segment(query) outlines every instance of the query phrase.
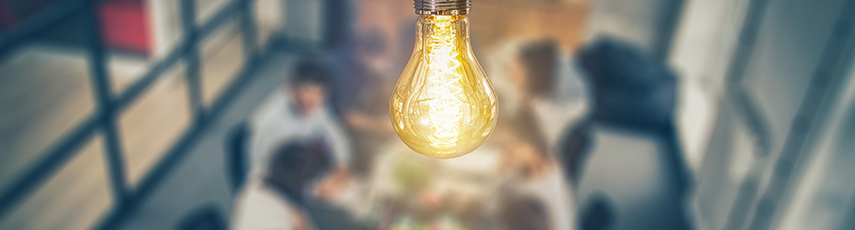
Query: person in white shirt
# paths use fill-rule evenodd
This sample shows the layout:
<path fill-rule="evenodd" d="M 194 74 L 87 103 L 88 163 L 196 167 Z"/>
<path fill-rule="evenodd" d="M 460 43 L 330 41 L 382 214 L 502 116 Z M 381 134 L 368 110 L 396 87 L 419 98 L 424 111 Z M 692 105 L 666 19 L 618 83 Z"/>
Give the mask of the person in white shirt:
<path fill-rule="evenodd" d="M 235 209 L 232 224 L 232 229 L 241 230 L 290 230 L 299 229 L 299 225 L 306 224 L 304 214 L 287 200 L 280 197 L 275 190 L 264 185 L 263 180 L 256 178 L 250 178 L 246 185 L 238 195 L 235 204 Z"/>
<path fill-rule="evenodd" d="M 265 174 L 249 178 L 246 185 L 237 196 L 235 203 L 235 211 L 233 217 L 233 229 L 242 230 L 294 230 L 313 229 L 311 221 L 305 213 L 303 207 L 313 188 L 311 185 L 321 180 L 326 180 L 324 172 L 331 164 L 331 159 L 326 149 L 314 143 L 307 143 L 296 141 L 279 146 L 274 151 Z"/>
<path fill-rule="evenodd" d="M 266 163 L 270 160 L 270 154 L 277 146 L 290 141 L 302 141 L 307 142 L 321 140 L 328 145 L 331 150 L 334 166 L 333 171 L 342 178 L 346 178 L 352 161 L 352 154 L 349 139 L 343 131 L 327 102 L 326 81 L 328 77 L 328 68 L 319 61 L 307 59 L 301 61 L 296 65 L 294 73 L 280 91 L 275 91 L 271 97 L 263 104 L 250 120 L 251 130 L 249 156 L 250 177 L 264 173 Z"/>

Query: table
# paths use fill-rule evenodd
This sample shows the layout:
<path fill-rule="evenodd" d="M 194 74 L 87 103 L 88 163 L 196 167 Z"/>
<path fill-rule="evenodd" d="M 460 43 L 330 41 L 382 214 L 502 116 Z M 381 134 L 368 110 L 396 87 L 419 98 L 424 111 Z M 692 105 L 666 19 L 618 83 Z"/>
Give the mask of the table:
<path fill-rule="evenodd" d="M 395 230 L 418 229 L 451 230 L 466 230 L 493 229 L 499 187 L 503 182 L 503 177 L 497 176 L 501 158 L 500 149 L 486 143 L 472 153 L 459 158 L 440 160 L 418 155 L 408 148 L 398 139 L 394 138 L 381 147 L 369 174 L 364 178 L 355 178 L 341 193 L 345 198 L 326 201 L 307 199 L 302 209 L 318 230 L 335 229 L 368 229 Z"/>
<path fill-rule="evenodd" d="M 497 176 L 501 156 L 498 148 L 488 144 L 483 145 L 472 153 L 458 158 L 441 160 L 424 157 L 407 148 L 399 139 L 395 138 L 382 147 L 375 158 L 371 173 L 365 178 L 363 202 L 356 202 L 347 207 L 356 219 L 376 224 L 376 229 L 422 229 L 428 225 L 436 229 L 491 229 L 499 186 L 502 182 L 502 177 Z"/>

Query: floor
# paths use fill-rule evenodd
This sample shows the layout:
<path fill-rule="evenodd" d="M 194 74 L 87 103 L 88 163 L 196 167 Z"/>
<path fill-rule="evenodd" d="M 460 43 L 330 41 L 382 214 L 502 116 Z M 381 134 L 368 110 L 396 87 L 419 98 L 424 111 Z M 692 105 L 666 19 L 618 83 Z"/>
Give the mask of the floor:
<path fill-rule="evenodd" d="M 4 191 L 18 178 L 44 157 L 44 153 L 56 142 L 93 114 L 96 108 L 86 50 L 80 48 L 48 44 L 28 44 L 0 64 L 0 150 L 0 191 Z M 230 195 L 222 171 L 222 136 L 230 124 L 221 122 L 235 122 L 243 118 L 281 79 L 288 65 L 280 65 L 290 59 L 280 55 L 271 58 L 267 65 L 246 86 L 235 102 L 227 107 L 221 120 L 208 129 L 188 154 L 162 184 L 167 185 L 156 189 L 150 200 L 129 221 L 128 228 L 153 229 L 171 229 L 168 216 L 178 216 L 199 202 L 213 202 L 221 205 L 228 214 Z M 62 166 L 0 219 L 0 229 L 88 229 L 97 224 L 114 205 L 104 154 L 103 134 L 99 133 L 84 143 L 80 150 Z M 134 189 L 137 184 L 162 157 L 163 153 L 189 128 L 191 117 L 183 63 L 179 62 L 162 76 L 119 116 L 118 127 L 121 138 L 126 178 L 129 188 Z M 243 64 L 242 48 L 243 42 L 236 32 L 234 24 L 220 31 L 210 39 L 203 41 L 201 71 L 203 98 L 209 104 L 232 81 Z M 154 60 L 126 54 L 110 53 L 108 66 L 114 93 L 120 93 L 137 80 Z M 176 194 L 189 197 L 186 204 L 158 196 L 158 194 Z M 164 227 L 140 226 L 133 223 L 164 224 Z M 169 208 L 157 205 L 167 203 Z"/>
<path fill-rule="evenodd" d="M 226 135 L 232 127 L 246 118 L 259 103 L 264 99 L 281 83 L 283 74 L 288 72 L 292 58 L 282 54 L 275 54 L 264 64 L 242 92 L 235 100 L 226 107 L 224 114 L 209 127 L 200 137 L 197 144 L 191 148 L 190 152 L 176 166 L 153 192 L 143 205 L 125 221 L 121 229 L 174 229 L 182 218 L 193 210 L 205 207 L 215 207 L 227 220 L 231 209 L 232 192 L 225 173 L 226 169 L 224 146 Z"/>

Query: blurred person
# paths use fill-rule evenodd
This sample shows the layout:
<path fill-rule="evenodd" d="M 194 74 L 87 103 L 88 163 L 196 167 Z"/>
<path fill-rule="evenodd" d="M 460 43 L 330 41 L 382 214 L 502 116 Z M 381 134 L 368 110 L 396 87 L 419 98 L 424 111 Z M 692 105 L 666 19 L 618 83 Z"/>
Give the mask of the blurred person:
<path fill-rule="evenodd" d="M 515 117 L 503 119 L 497 126 L 497 134 L 505 153 L 500 169 L 509 176 L 509 188 L 522 195 L 529 196 L 544 204 L 550 224 L 550 229 L 559 230 L 573 229 L 575 225 L 575 208 L 574 201 L 570 187 L 559 164 L 555 161 L 535 123 L 533 112 L 524 112 Z"/>
<path fill-rule="evenodd" d="M 387 36 L 377 28 L 371 28 L 358 33 L 355 40 L 350 46 L 334 51 L 332 55 L 333 65 L 331 69 L 333 91 L 331 93 L 334 108 L 337 113 L 343 114 L 360 107 L 364 106 L 365 102 L 372 102 L 370 96 L 371 90 L 383 87 L 376 84 L 392 79 L 393 72 L 390 68 L 390 61 L 387 52 Z"/>
<path fill-rule="evenodd" d="M 393 89 L 397 75 L 391 68 L 391 62 L 385 34 L 375 28 L 362 32 L 354 49 L 354 56 L 348 61 L 337 61 L 336 72 L 337 88 L 335 102 L 337 109 L 341 114 L 347 130 L 354 139 L 355 160 L 354 167 L 356 173 L 364 174 L 368 171 L 376 148 L 390 138 L 394 132 L 388 117 L 388 101 Z"/>
<path fill-rule="evenodd" d="M 502 200 L 499 210 L 499 229 L 504 230 L 548 230 L 553 229 L 550 225 L 550 221 L 546 210 L 542 203 L 539 200 L 524 196 L 515 194 L 511 195 L 505 195 Z"/>
<path fill-rule="evenodd" d="M 351 79 L 350 89 L 341 107 L 347 124 L 364 130 L 368 130 L 374 134 L 388 134 L 393 130 L 388 121 L 388 98 L 393 90 L 398 73 L 391 71 L 391 61 L 387 49 L 386 38 L 383 33 L 367 32 L 362 35 L 356 49 L 355 63 L 351 67 L 351 71 L 348 75 Z"/>
<path fill-rule="evenodd" d="M 488 74 L 496 89 L 497 94 L 501 101 L 502 113 L 514 116 L 522 111 L 533 110 L 535 121 L 541 131 L 550 150 L 555 150 L 559 144 L 559 140 L 567 128 L 580 119 L 584 118 L 588 107 L 588 90 L 581 71 L 577 64 L 562 51 L 554 41 L 548 40 L 531 41 L 521 40 L 510 40 L 496 49 L 486 59 Z"/>
<path fill-rule="evenodd" d="M 269 155 L 278 144 L 295 141 L 321 140 L 329 145 L 332 151 L 332 157 L 335 167 L 332 168 L 340 180 L 347 180 L 352 155 L 348 138 L 331 112 L 327 103 L 326 80 L 328 76 L 327 69 L 320 61 L 313 59 L 306 59 L 298 62 L 295 68 L 295 72 L 281 90 L 275 92 L 272 98 L 267 101 L 255 115 L 250 123 L 252 132 L 250 146 L 251 161 L 250 166 L 251 174 L 259 174 L 264 172 L 264 166 L 269 159 Z"/>
<path fill-rule="evenodd" d="M 306 144 L 298 141 L 287 143 L 277 148 L 274 152 L 265 174 L 258 177 L 250 178 L 246 186 L 237 196 L 235 203 L 235 213 L 233 217 L 233 229 L 242 230 L 267 230 L 271 229 L 292 230 L 300 230 L 313 229 L 312 224 L 304 210 L 305 195 L 310 184 L 321 179 L 332 164 L 328 151 L 322 144 Z"/>

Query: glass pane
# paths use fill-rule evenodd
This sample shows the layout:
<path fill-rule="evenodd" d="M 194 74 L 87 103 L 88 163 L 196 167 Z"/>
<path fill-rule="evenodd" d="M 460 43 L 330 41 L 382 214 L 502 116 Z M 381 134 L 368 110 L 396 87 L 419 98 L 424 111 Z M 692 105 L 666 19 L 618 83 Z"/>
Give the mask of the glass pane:
<path fill-rule="evenodd" d="M 112 206 L 113 201 L 103 149 L 104 145 L 100 135 L 96 135 L 73 157 L 39 188 L 25 200 L 9 215 L 0 220 L 0 229 L 92 229 Z"/>
<path fill-rule="evenodd" d="M 828 128 L 820 129 L 813 134 L 815 143 L 811 153 L 805 156 L 805 165 L 802 170 L 802 175 L 793 181 L 793 194 L 782 217 L 781 225 L 783 230 L 802 229 L 852 229 L 853 208 L 855 201 L 852 197 L 855 192 L 855 181 L 846 179 L 855 174 L 855 154 L 851 154 L 855 146 L 855 142 L 852 141 L 855 136 L 855 60 L 850 59 L 846 74 L 840 77 L 839 83 L 840 88 L 830 87 L 835 98 L 828 100 L 821 110 L 827 111 L 824 122 Z"/>
<path fill-rule="evenodd" d="M 302 42 L 317 43 L 321 42 L 324 31 L 324 1 L 306 0 L 289 0 L 283 1 L 286 19 L 287 23 L 283 28 L 283 32 L 288 39 Z M 384 1 L 385 5 L 393 1 Z M 410 9 L 412 9 L 412 3 L 410 3 Z"/>
<path fill-rule="evenodd" d="M 196 20 L 197 24 L 202 25 L 206 23 L 213 16 L 219 11 L 224 9 L 223 6 L 230 1 L 228 0 L 196 0 L 195 6 L 197 10 L 196 15 L 197 16 Z"/>
<path fill-rule="evenodd" d="M 803 2 L 784 3 L 778 2 L 770 2 L 770 12 L 765 14 L 761 24 L 757 30 L 757 41 L 754 45 L 749 64 L 745 68 L 744 79 L 742 85 L 745 91 L 755 99 L 757 107 L 769 124 L 770 142 L 775 144 L 770 148 L 772 153 L 777 153 L 784 149 L 790 130 L 806 92 L 811 85 L 810 81 L 821 62 L 828 42 L 834 32 L 835 22 L 839 17 L 835 10 L 843 6 L 843 1 L 831 1 L 821 6 Z"/>
<path fill-rule="evenodd" d="M 174 51 L 180 43 L 183 36 L 183 31 L 181 26 L 179 1 L 161 0 L 144 1 L 140 0 L 112 0 L 101 2 L 98 11 L 102 34 L 101 35 L 107 49 L 108 66 L 114 92 L 120 92 L 149 71 L 151 67 Z"/>
<path fill-rule="evenodd" d="M 283 14 L 284 10 L 283 5 L 281 0 L 257 0 L 254 4 L 254 14 L 257 28 L 258 44 L 261 47 L 265 47 L 267 42 L 274 33 L 280 29 L 284 19 Z"/>
<path fill-rule="evenodd" d="M 184 67 L 183 63 L 179 63 L 153 84 L 151 88 L 123 113 L 119 120 L 126 171 L 128 175 L 128 184 L 135 185 L 163 155 L 181 136 L 189 126 L 191 118 Z"/>
<path fill-rule="evenodd" d="M 94 112 L 95 106 L 90 74 L 89 54 L 82 42 L 81 33 L 76 20 L 69 20 L 52 27 L 30 39 L 22 46 L 18 47 L 0 62 L 0 150 L 0 189 L 4 188 L 37 159 L 51 146 Z"/>
<path fill-rule="evenodd" d="M 201 70 L 203 102 L 207 105 L 211 104 L 216 98 L 240 72 L 244 65 L 245 57 L 244 59 L 243 40 L 237 25 L 237 20 L 232 20 L 202 42 L 201 63 Z"/>

